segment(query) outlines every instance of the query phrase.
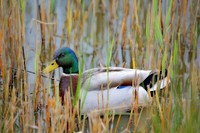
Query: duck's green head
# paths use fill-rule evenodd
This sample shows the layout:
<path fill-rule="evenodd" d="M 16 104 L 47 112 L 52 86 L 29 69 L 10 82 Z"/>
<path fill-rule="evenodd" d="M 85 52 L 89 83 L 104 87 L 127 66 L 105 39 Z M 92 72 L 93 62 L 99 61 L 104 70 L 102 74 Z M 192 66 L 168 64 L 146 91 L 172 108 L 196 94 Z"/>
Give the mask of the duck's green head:
<path fill-rule="evenodd" d="M 45 68 L 43 72 L 46 73 L 50 72 L 54 70 L 59 67 L 62 67 L 63 68 L 63 72 L 67 74 L 78 73 L 78 60 L 76 56 L 76 55 L 73 50 L 67 47 L 64 47 L 59 49 L 54 53 L 53 60 L 50 65 Z"/>

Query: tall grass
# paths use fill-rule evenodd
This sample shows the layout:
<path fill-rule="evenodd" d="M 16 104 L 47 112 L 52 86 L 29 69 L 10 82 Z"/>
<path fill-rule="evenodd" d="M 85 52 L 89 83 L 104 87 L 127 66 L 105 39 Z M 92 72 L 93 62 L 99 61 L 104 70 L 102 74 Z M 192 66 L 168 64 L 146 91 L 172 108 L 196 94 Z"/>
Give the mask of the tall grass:
<path fill-rule="evenodd" d="M 199 132 L 200 128 L 199 79 L 200 79 L 199 64 L 199 51 L 196 50 L 199 45 L 199 15 L 200 4 L 199 0 L 185 0 L 179 1 L 175 0 L 159 1 L 160 0 L 146 1 L 129 0 L 121 1 L 116 0 L 106 1 L 82 1 L 78 0 L 72 1 L 67 1 L 66 8 L 63 12 L 65 15 L 65 20 L 62 26 L 62 33 L 58 35 L 59 24 L 57 10 L 59 8 L 55 0 L 48 1 L 41 0 L 39 5 L 35 0 L 32 6 L 36 14 L 31 22 L 35 32 L 35 50 L 34 65 L 31 70 L 27 70 L 27 66 L 29 54 L 27 48 L 30 44 L 27 40 L 31 39 L 26 33 L 25 15 L 30 11 L 26 6 L 29 1 L 17 0 L 12 0 L 8 1 L 0 0 L 0 76 L 2 83 L 0 83 L 0 132 L 71 132 L 75 131 L 96 132 L 118 132 L 122 131 L 147 132 Z M 58 81 L 52 74 L 44 76 L 41 71 L 44 67 L 51 59 L 56 47 L 68 46 L 74 49 L 78 56 L 80 61 L 80 73 L 87 69 L 94 67 L 99 67 L 99 63 L 108 66 L 125 66 L 129 68 L 150 69 L 168 69 L 168 78 L 171 82 L 162 93 L 156 92 L 149 107 L 140 109 L 135 105 L 129 114 L 117 114 L 114 112 L 106 111 L 102 119 L 98 112 L 92 112 L 87 116 L 80 116 L 79 104 L 71 103 L 70 94 L 67 95 L 64 106 L 60 104 Z M 34 71 L 35 76 L 34 81 L 29 81 L 29 71 Z M 29 83 L 34 82 L 33 92 Z M 56 39 L 60 39 L 60 44 L 56 44 Z M 81 90 L 80 81 L 77 87 Z M 76 96 L 76 102 L 78 97 L 79 90 Z"/>

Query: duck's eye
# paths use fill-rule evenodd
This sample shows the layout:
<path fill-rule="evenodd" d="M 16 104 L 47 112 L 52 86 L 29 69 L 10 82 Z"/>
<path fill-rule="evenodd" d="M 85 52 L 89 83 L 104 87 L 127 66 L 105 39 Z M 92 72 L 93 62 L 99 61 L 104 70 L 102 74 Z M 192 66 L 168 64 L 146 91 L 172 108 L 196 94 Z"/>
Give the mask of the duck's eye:
<path fill-rule="evenodd" d="M 59 56 L 59 58 L 64 57 L 66 55 L 63 53 L 62 52 Z"/>

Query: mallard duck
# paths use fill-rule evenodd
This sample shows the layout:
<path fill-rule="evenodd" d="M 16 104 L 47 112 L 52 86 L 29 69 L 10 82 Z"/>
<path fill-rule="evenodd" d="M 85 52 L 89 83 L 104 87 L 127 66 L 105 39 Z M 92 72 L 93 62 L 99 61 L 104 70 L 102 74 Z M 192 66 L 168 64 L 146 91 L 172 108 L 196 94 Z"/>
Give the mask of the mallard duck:
<path fill-rule="evenodd" d="M 145 106 L 149 104 L 149 99 L 148 88 L 150 88 L 150 92 L 155 91 L 157 87 L 161 89 L 162 89 L 166 86 L 168 82 L 166 77 L 167 75 L 167 71 L 164 72 L 164 76 L 160 76 L 162 72 L 155 70 L 146 70 L 132 69 L 117 67 L 99 67 L 101 68 L 96 68 L 88 70 L 82 73 L 80 93 L 81 107 L 81 113 L 87 113 L 93 110 L 113 109 L 118 110 L 123 110 L 125 111 L 130 109 L 136 101 L 136 95 L 137 97 L 137 102 L 138 106 Z M 52 63 L 44 69 L 44 73 L 48 73 L 54 70 L 59 67 L 63 68 L 63 73 L 61 77 L 59 87 L 60 91 L 60 95 L 64 101 L 64 96 L 67 90 L 71 87 L 73 91 L 72 90 L 73 97 L 76 93 L 79 74 L 78 59 L 74 51 L 68 47 L 64 47 L 57 50 L 54 54 Z"/>

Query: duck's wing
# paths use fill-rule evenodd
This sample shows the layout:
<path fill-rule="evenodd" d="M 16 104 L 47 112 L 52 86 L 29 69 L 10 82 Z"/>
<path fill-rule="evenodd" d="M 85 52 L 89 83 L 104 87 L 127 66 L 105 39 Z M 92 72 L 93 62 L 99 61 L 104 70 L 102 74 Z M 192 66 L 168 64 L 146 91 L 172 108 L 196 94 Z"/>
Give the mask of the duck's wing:
<path fill-rule="evenodd" d="M 138 85 L 143 86 L 146 90 L 147 88 L 146 86 L 150 84 L 150 87 L 153 87 L 155 83 L 152 82 L 152 79 L 156 76 L 154 75 L 159 75 L 159 71 L 133 69 L 122 68 L 118 67 L 107 67 L 109 68 L 103 67 L 99 68 L 96 68 L 85 71 L 82 76 L 82 89 L 86 89 L 89 91 L 98 90 L 102 90 L 107 89 L 118 86 L 129 86 Z M 156 82 L 161 78 L 157 78 L 155 82 Z"/>

